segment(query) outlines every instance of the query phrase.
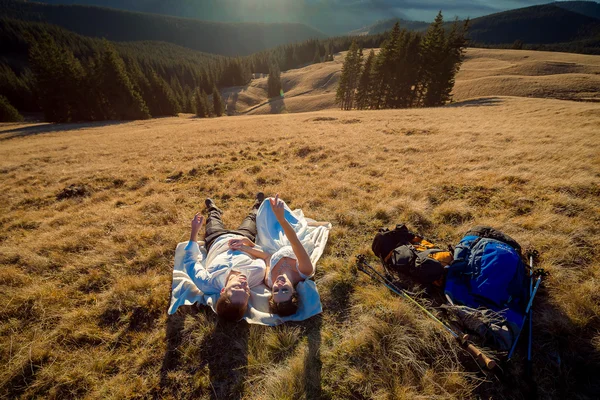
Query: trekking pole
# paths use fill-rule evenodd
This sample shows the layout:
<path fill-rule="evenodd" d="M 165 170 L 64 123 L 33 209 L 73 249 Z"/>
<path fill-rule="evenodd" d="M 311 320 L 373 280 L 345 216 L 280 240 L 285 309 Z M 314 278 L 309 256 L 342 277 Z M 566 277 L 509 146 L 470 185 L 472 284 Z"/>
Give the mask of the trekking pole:
<path fill-rule="evenodd" d="M 365 256 L 359 255 L 357 258 L 357 266 L 359 270 L 367 275 L 372 279 L 384 284 L 389 289 L 396 294 L 404 298 L 416 306 L 453 336 L 468 353 L 475 358 L 479 365 L 481 365 L 490 370 L 496 366 L 496 362 L 491 359 L 480 350 L 472 344 L 468 342 L 468 335 L 464 334 L 460 335 L 448 326 L 415 300 L 407 294 L 405 290 L 399 288 L 392 282 L 381 274 L 367 263 Z"/>
<path fill-rule="evenodd" d="M 526 369 L 526 376 L 531 378 L 532 370 L 532 314 L 533 310 L 531 308 L 529 312 L 528 341 L 528 349 Z M 530 298 L 531 300 L 533 289 L 533 255 L 531 252 L 529 255 L 530 272 L 529 270 L 530 280 Z"/>
<path fill-rule="evenodd" d="M 541 282 L 541 276 L 539 276 L 536 281 L 536 283 L 533 289 L 529 302 L 525 311 L 526 317 L 524 318 L 530 318 L 529 314 L 533 301 Z M 507 358 L 507 361 L 510 360 L 516 348 L 516 345 L 520 336 L 521 331 L 524 327 L 526 320 L 524 320 L 519 331 L 510 351 Z"/>

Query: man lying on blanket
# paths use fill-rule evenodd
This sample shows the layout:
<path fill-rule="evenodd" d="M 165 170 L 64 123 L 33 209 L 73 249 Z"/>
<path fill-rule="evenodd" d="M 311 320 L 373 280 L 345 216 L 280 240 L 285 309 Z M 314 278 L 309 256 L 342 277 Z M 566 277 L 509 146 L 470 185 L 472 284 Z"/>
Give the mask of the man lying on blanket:
<path fill-rule="evenodd" d="M 223 318 L 236 321 L 242 318 L 247 310 L 250 289 L 264 283 L 271 289 L 272 293 L 269 303 L 270 312 L 283 317 L 295 314 L 298 309 L 298 295 L 296 288 L 299 283 L 306 281 L 311 284 L 303 290 L 308 290 L 309 298 L 319 298 L 314 282 L 307 280 L 314 275 L 315 269 L 305 246 L 313 250 L 310 241 L 301 242 L 294 228 L 286 218 L 286 213 L 293 223 L 300 221 L 291 215 L 285 204 L 277 195 L 260 208 L 266 210 L 261 213 L 263 224 L 261 242 L 270 250 L 267 252 L 257 249 L 254 241 L 257 236 L 257 211 L 264 199 L 264 193 L 258 193 L 253 208 L 236 231 L 225 229 L 221 218 L 222 212 L 211 199 L 205 200 L 209 215 L 206 227 L 205 241 L 208 252 L 204 267 L 200 264 L 195 264 L 199 251 L 197 236 L 205 219 L 197 213 L 192 222 L 192 232 L 190 241 L 186 247 L 184 262 L 187 271 L 192 267 L 195 272 L 194 281 L 200 290 L 206 294 L 220 294 L 215 308 L 218 315 Z M 275 215 L 277 228 L 269 232 L 269 227 L 273 229 L 273 223 L 269 221 L 269 215 Z M 315 226 L 327 224 L 313 221 L 310 225 Z M 273 238 L 270 233 L 276 233 L 277 238 Z M 295 223 L 296 227 L 305 225 Z"/>
<path fill-rule="evenodd" d="M 246 311 L 251 288 L 262 284 L 265 276 L 266 264 L 264 258 L 254 256 L 247 252 L 243 252 L 239 243 L 252 243 L 255 239 L 257 233 L 256 226 L 256 212 L 264 199 L 264 195 L 261 191 L 256 197 L 254 205 L 237 230 L 226 230 L 221 217 L 223 213 L 210 198 L 205 201 L 208 214 L 205 237 L 205 245 L 208 252 L 204 267 L 196 261 L 200 252 L 197 240 L 198 234 L 204 223 L 204 217 L 197 213 L 192 221 L 192 228 L 190 240 L 185 250 L 184 264 L 188 271 L 192 265 L 195 273 L 194 282 L 201 291 L 206 294 L 220 294 L 216 307 L 217 314 L 224 319 L 235 321 L 242 319 Z"/>

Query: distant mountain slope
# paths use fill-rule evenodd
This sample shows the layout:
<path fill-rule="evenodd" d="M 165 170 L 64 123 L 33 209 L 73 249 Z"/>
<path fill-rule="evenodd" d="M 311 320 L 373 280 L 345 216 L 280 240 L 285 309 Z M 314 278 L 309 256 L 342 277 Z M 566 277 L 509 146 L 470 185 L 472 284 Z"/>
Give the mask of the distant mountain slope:
<path fill-rule="evenodd" d="M 430 23 L 421 21 L 413 21 L 405 20 L 397 18 L 391 18 L 393 19 L 382 20 L 368 26 L 349 32 L 349 35 L 361 35 L 376 34 L 385 32 L 391 30 L 396 22 L 400 22 L 400 29 L 406 29 L 412 31 L 422 31 L 426 30 Z"/>
<path fill-rule="evenodd" d="M 38 0 L 45 3 L 54 4 L 78 4 L 91 5 L 115 8 L 125 10 L 200 19 L 210 21 L 234 22 L 287 23 L 300 23 L 312 26 L 329 35 L 340 35 L 382 19 L 391 17 L 406 18 L 402 11 L 402 1 L 358 0 L 201 0 L 44 0 Z"/>
<path fill-rule="evenodd" d="M 283 44 L 301 41 L 311 38 L 319 38 L 326 37 L 323 33 L 305 25 L 288 23 L 269 24 L 247 23 L 223 23 L 130 12 L 98 7 L 70 5 L 62 6 L 13 0 L 0 0 L 0 7 L 5 17 L 52 23 L 79 34 L 92 37 L 103 37 L 113 41 L 163 41 L 204 52 L 231 56 L 246 55 Z"/>
<path fill-rule="evenodd" d="M 509 44 L 521 39 L 524 43 L 547 44 L 569 42 L 593 37 L 600 34 L 600 20 L 553 5 L 545 5 L 528 7 L 489 15 L 471 20 L 469 35 L 472 42 L 487 44 Z"/>
<path fill-rule="evenodd" d="M 583 2 L 567 2 L 522 8 L 489 15 L 471 20 L 469 28 L 469 37 L 473 45 L 490 45 L 494 46 L 511 45 L 516 41 L 520 40 L 531 48 L 548 50 L 565 51 L 600 54 L 600 20 L 583 14 L 594 15 L 595 12 L 600 12 L 600 5 L 594 2 Z M 417 31 L 423 31 L 427 29 L 428 23 L 393 19 L 389 19 L 349 33 L 359 35 L 380 33 L 391 29 L 395 23 L 399 20 L 401 28 Z M 569 11 L 568 7 L 577 11 Z"/>
<path fill-rule="evenodd" d="M 565 1 L 561 2 L 556 2 L 552 4 L 570 11 L 575 12 L 591 17 L 595 18 L 600 19 L 600 4 L 594 1 Z"/>

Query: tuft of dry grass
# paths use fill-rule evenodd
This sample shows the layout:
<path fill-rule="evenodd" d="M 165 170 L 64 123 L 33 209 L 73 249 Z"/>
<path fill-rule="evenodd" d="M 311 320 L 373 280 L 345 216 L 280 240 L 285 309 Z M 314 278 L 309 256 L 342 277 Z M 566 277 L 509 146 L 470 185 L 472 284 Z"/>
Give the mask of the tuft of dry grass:
<path fill-rule="evenodd" d="M 505 376 L 501 381 L 482 375 L 474 363 L 442 331 L 410 305 L 355 272 L 355 255 L 365 254 L 375 263 L 369 246 L 378 228 L 404 222 L 441 244 L 455 244 L 472 224 L 490 224 L 541 252 L 540 266 L 551 272 L 536 298 L 534 320 L 534 377 L 540 398 L 593 398 L 599 391 L 600 345 L 599 249 L 600 106 L 596 104 L 499 96 L 491 101 L 434 109 L 294 114 L 201 120 L 187 117 L 113 124 L 0 126 L 0 363 L 0 396 L 12 398 L 320 398 L 327 399 L 350 398 L 525 398 L 531 392 L 522 374 L 522 347 L 514 361 L 504 366 Z M 190 216 L 203 209 L 203 200 L 210 195 L 224 211 L 225 224 L 233 227 L 242 220 L 258 191 L 281 194 L 292 208 L 302 208 L 309 217 L 333 222 L 330 241 L 317 268 L 316 279 L 324 307 L 323 315 L 301 323 L 272 327 L 220 323 L 209 310 L 185 306 L 173 316 L 166 316 L 175 244 L 187 239 Z"/>

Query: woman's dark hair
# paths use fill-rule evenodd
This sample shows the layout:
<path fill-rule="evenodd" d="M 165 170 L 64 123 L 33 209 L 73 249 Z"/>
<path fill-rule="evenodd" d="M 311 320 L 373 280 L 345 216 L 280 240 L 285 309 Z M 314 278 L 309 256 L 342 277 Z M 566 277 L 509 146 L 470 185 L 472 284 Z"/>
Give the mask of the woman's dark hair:
<path fill-rule="evenodd" d="M 283 317 L 292 315 L 296 313 L 298 309 L 298 294 L 294 291 L 290 300 L 282 302 L 276 303 L 272 295 L 269 301 L 269 306 L 271 314 L 276 314 Z"/>

